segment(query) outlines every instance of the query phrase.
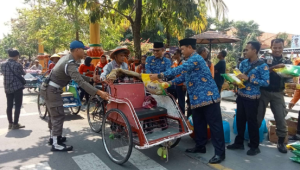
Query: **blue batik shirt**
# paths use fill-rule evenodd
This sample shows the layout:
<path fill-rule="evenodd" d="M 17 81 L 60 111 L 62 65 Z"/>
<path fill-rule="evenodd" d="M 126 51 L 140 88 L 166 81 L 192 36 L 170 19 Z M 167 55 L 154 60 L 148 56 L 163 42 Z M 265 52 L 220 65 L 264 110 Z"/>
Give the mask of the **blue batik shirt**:
<path fill-rule="evenodd" d="M 181 65 L 175 68 L 173 68 L 163 73 L 165 77 L 166 76 L 175 76 L 181 74 L 181 76 L 176 78 L 177 79 L 172 80 L 172 84 L 176 85 L 186 82 L 187 89 L 190 99 L 191 109 L 194 109 L 200 107 L 206 106 L 211 104 L 220 102 L 220 97 L 217 86 L 205 61 L 200 55 L 194 52 L 188 60 Z"/>
<path fill-rule="evenodd" d="M 158 74 L 166 71 L 170 69 L 171 69 L 172 64 L 170 60 L 165 57 L 159 58 L 154 57 L 156 56 L 149 56 L 151 57 L 147 57 L 145 66 L 146 70 L 146 73 L 151 74 Z"/>
<path fill-rule="evenodd" d="M 238 91 L 238 95 L 239 95 L 246 98 L 253 99 L 259 99 L 260 97 L 260 87 L 267 87 L 269 84 L 269 68 L 267 64 L 266 63 L 262 63 L 264 64 L 258 66 L 250 71 L 248 74 L 248 81 L 244 82 L 244 84 L 246 87 L 247 88 L 239 89 Z M 258 60 L 252 63 L 247 59 L 243 61 L 240 64 L 239 68 L 242 73 L 246 73 L 251 67 L 254 64 L 260 60 Z"/>

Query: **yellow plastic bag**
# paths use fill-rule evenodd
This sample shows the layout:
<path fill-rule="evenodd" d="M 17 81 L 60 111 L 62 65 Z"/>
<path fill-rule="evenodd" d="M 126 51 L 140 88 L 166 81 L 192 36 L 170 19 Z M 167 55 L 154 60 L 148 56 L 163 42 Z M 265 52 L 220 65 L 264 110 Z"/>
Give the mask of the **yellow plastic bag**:
<path fill-rule="evenodd" d="M 166 91 L 164 90 L 169 87 L 171 86 L 167 83 L 166 82 L 162 83 L 158 82 L 157 80 L 155 81 L 151 81 L 150 78 L 150 74 L 141 74 L 142 80 L 148 92 L 152 93 L 150 94 L 162 95 L 166 95 Z"/>
<path fill-rule="evenodd" d="M 227 74 L 221 74 L 221 76 L 222 76 L 228 81 L 231 83 L 235 83 L 238 87 L 238 88 L 242 89 L 246 87 L 245 86 L 241 80 L 237 78 L 235 74 L 225 73 Z"/>

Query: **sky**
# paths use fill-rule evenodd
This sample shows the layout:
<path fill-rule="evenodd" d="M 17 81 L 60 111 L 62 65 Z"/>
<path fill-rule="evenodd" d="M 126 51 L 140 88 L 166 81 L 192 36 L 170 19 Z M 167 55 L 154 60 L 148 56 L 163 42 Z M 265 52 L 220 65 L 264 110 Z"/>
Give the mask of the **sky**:
<path fill-rule="evenodd" d="M 239 20 L 248 21 L 253 20 L 260 25 L 260 30 L 271 33 L 275 33 L 284 32 L 292 34 L 300 35 L 300 28 L 299 24 L 300 12 L 300 0 L 285 0 L 281 1 L 277 0 L 224 0 L 229 10 L 226 16 L 231 20 L 237 21 Z M 2 35 L 10 32 L 10 27 L 4 25 L 4 23 L 17 16 L 16 8 L 27 7 L 23 4 L 23 0 L 6 0 L 5 4 L 0 5 L 0 39 L 4 36 Z"/>

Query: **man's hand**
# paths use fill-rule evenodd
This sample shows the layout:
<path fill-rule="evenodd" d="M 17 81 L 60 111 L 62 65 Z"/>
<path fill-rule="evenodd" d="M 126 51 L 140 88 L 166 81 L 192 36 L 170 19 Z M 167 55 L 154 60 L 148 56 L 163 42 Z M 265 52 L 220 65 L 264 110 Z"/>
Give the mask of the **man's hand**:
<path fill-rule="evenodd" d="M 158 80 L 158 74 L 150 74 L 150 80 L 153 81 Z"/>
<path fill-rule="evenodd" d="M 268 71 L 272 72 L 274 68 L 275 69 L 281 68 L 285 67 L 285 64 L 279 64 L 274 66 L 268 69 L 270 70 Z"/>
<path fill-rule="evenodd" d="M 288 108 L 291 109 L 296 105 L 293 103 L 289 103 Z"/>
<path fill-rule="evenodd" d="M 107 100 L 109 100 L 109 94 L 106 92 L 99 90 L 97 91 L 97 95 L 99 95 L 102 99 Z"/>
<path fill-rule="evenodd" d="M 297 85 L 296 83 L 285 83 L 285 88 L 287 89 L 291 89 L 295 90 Z"/>
<path fill-rule="evenodd" d="M 95 83 L 99 83 L 100 81 L 100 76 L 99 75 L 95 75 L 94 74 L 93 79 Z"/>
<path fill-rule="evenodd" d="M 285 67 L 285 64 L 277 64 L 279 65 L 275 65 L 274 68 L 281 68 Z"/>
<path fill-rule="evenodd" d="M 247 75 L 243 74 L 240 74 L 236 77 L 243 81 L 247 81 L 249 79 Z"/>

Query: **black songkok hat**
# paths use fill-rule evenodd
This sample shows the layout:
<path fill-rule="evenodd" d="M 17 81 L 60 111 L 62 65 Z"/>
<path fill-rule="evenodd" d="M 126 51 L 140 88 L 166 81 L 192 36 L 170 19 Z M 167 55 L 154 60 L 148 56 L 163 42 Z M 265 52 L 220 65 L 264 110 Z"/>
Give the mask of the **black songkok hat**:
<path fill-rule="evenodd" d="M 183 39 L 179 41 L 181 47 L 182 46 L 189 46 L 187 45 L 195 46 L 196 44 L 196 39 L 188 38 L 184 39 Z"/>
<path fill-rule="evenodd" d="M 164 44 L 161 42 L 154 42 L 154 48 L 164 48 Z"/>

